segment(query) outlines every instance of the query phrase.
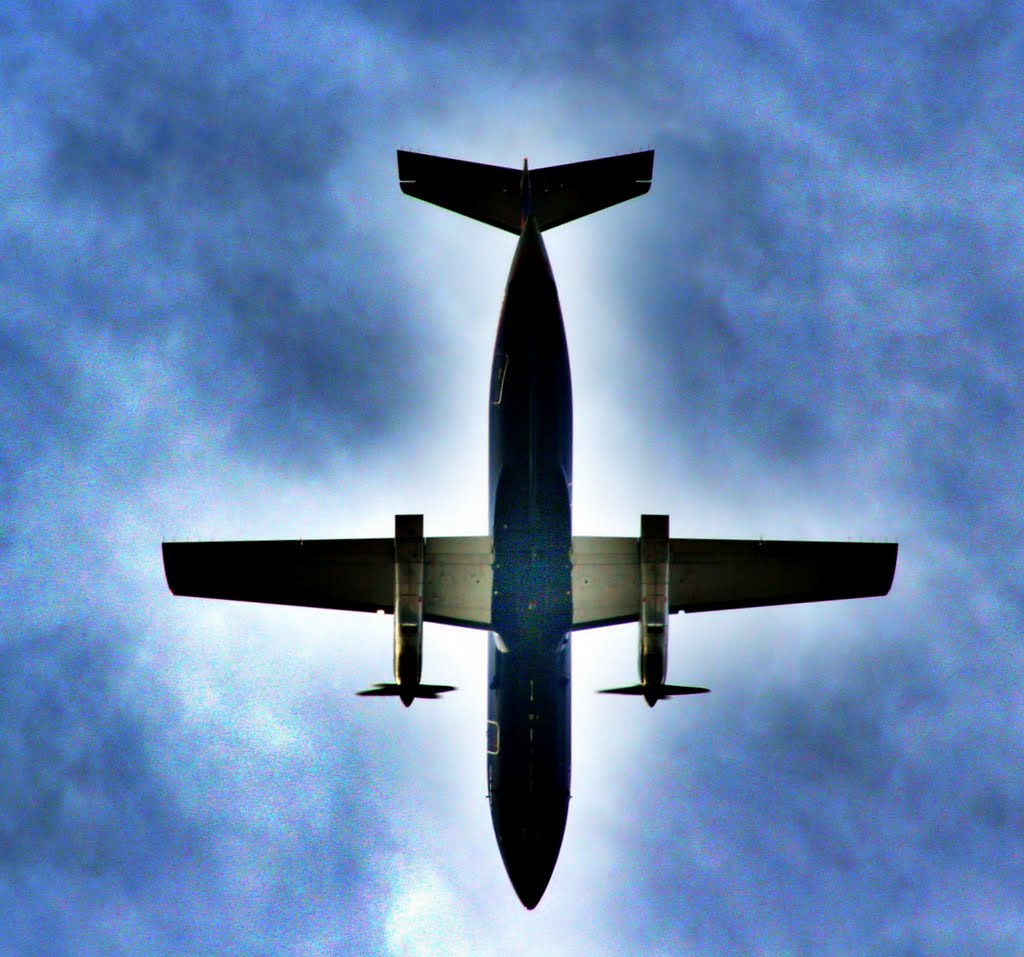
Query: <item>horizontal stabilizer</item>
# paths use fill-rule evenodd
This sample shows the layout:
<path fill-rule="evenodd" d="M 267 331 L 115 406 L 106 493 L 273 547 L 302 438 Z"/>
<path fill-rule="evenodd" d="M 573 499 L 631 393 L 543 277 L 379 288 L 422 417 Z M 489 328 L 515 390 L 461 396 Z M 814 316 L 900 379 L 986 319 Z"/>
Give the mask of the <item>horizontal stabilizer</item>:
<path fill-rule="evenodd" d="M 531 191 L 539 228 L 547 230 L 644 194 L 650 190 L 653 172 L 654 150 L 639 152 L 538 169 L 530 172 Z"/>
<path fill-rule="evenodd" d="M 404 193 L 520 236 L 523 226 L 523 170 L 398 150 L 398 171 L 400 187 Z M 529 171 L 530 194 L 538 227 L 543 231 L 649 192 L 655 153 L 651 150 L 544 168 Z"/>

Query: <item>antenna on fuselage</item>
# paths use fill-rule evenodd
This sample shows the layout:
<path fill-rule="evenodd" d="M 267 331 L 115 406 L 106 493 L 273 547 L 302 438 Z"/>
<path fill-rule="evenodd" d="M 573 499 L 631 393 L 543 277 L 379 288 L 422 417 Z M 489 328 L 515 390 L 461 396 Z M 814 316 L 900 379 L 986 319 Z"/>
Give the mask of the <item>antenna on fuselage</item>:
<path fill-rule="evenodd" d="M 523 168 L 520 186 L 521 202 L 521 207 L 520 230 L 524 229 L 528 220 L 535 215 L 529 175 L 528 158 L 524 156 L 523 163 Z"/>

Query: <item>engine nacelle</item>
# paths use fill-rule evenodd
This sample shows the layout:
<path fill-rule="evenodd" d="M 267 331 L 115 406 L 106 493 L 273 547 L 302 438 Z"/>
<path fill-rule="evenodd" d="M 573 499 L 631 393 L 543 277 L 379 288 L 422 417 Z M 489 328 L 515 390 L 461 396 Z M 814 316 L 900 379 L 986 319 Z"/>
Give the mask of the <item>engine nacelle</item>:
<path fill-rule="evenodd" d="M 422 515 L 395 515 L 394 639 L 393 652 L 394 684 L 376 684 L 373 688 L 357 693 L 362 696 L 398 696 L 407 707 L 416 698 L 436 699 L 443 692 L 454 690 L 450 685 L 421 685 L 425 547 Z"/>
<path fill-rule="evenodd" d="M 640 592 L 639 629 L 639 684 L 620 688 L 606 689 L 601 693 L 642 696 L 651 708 L 657 701 L 680 695 L 707 693 L 707 688 L 664 684 L 667 672 L 669 614 L 670 610 L 669 581 L 670 548 L 669 519 L 668 515 L 642 515 L 639 545 Z"/>
<path fill-rule="evenodd" d="M 412 690 L 419 684 L 422 668 L 422 647 L 424 560 L 423 515 L 395 515 L 395 588 L 394 611 L 394 681 L 400 686 L 407 685 Z"/>
<path fill-rule="evenodd" d="M 669 515 L 641 515 L 640 560 L 641 597 L 639 620 L 639 674 L 641 686 L 654 688 L 663 684 L 667 674 L 669 607 L 669 558 L 670 552 Z"/>

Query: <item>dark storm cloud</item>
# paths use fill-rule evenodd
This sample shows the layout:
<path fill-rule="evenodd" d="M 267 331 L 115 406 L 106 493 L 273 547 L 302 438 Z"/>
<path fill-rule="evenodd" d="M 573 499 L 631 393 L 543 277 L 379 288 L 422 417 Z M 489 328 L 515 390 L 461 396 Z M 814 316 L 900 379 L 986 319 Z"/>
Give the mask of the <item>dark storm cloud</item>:
<path fill-rule="evenodd" d="M 969 883 L 980 865 L 1003 885 L 1004 900 L 993 902 L 994 915 L 972 904 L 962 909 L 963 918 L 981 952 L 997 952 L 1011 943 L 999 909 L 1023 890 L 1012 862 L 1019 849 L 1006 843 L 1007 834 L 1022 817 L 1019 774 L 960 745 L 965 740 L 992 746 L 991 729 L 959 698 L 979 686 L 990 686 L 991 674 L 950 686 L 947 661 L 935 653 L 903 646 L 854 655 L 843 669 L 835 672 L 826 654 L 795 687 L 766 689 L 712 735 L 685 739 L 675 759 L 688 755 L 698 770 L 688 776 L 693 807 L 680 830 L 712 844 L 708 855 L 669 857 L 657 880 L 690 885 L 697 899 L 728 899 L 729 887 L 744 886 L 743 900 L 732 903 L 725 925 L 743 929 L 744 949 L 755 950 L 765 933 L 781 947 L 824 938 L 832 950 L 855 951 L 866 927 L 886 927 L 887 948 L 941 949 L 948 933 L 934 918 L 922 926 L 918 919 L 961 882 Z M 1015 747 L 1014 734 L 997 734 L 1001 747 Z M 669 926 L 681 912 L 665 906 L 662 917 Z M 966 615 L 953 615 L 949 625 L 962 633 Z M 783 914 L 778 907 L 780 896 L 788 901 Z"/>
<path fill-rule="evenodd" d="M 339 57 L 328 63 L 276 42 L 292 24 L 268 17 L 267 31 L 253 34 L 236 10 L 145 5 L 104 7 L 86 21 L 54 15 L 21 51 L 20 68 L 11 79 L 14 100 L 32 115 L 40 156 L 31 188 L 31 220 L 9 224 L 8 275 L 35 285 L 35 311 L 59 328 L 69 318 L 123 343 L 161 351 L 171 333 L 188 341 L 183 387 L 196 390 L 205 411 L 242 404 L 233 428 L 238 451 L 291 467 L 318 454 L 315 436 L 327 421 L 341 442 L 372 432 L 386 435 L 396 414 L 416 414 L 409 400 L 388 385 L 409 376 L 426 341 L 415 326 L 397 321 L 404 308 L 380 267 L 382 254 L 364 234 L 354 239 L 329 190 L 329 177 L 349 145 L 348 123 L 357 122 L 363 108 L 344 67 L 345 37 L 338 38 Z"/>
<path fill-rule="evenodd" d="M 4 765 L 3 859 L 7 867 L 47 864 L 95 874 L 104 873 L 118 881 L 139 882 L 165 868 L 189 846 L 189 854 L 198 851 L 199 836 L 174 816 L 161 785 L 146 772 L 145 742 L 141 723 L 123 700 L 116 681 L 127 637 L 115 624 L 113 634 L 97 630 L 94 623 L 78 619 L 53 630 L 15 637 L 6 644 L 1 673 L 8 703 L 3 716 Z"/>
<path fill-rule="evenodd" d="M 928 590 L 940 604 L 933 612 L 946 628 L 943 635 L 914 602 L 873 615 L 865 640 L 856 637 L 864 616 L 825 611 L 816 615 L 809 646 L 799 652 L 799 616 L 752 613 L 735 616 L 728 639 L 737 653 L 718 675 L 695 648 L 688 656 L 715 691 L 698 720 L 675 716 L 648 723 L 644 746 L 623 773 L 633 781 L 622 794 L 635 793 L 660 780 L 672 799 L 616 802 L 620 841 L 633 847 L 623 866 L 645 909 L 641 928 L 632 928 L 619 942 L 642 940 L 651 951 L 770 952 L 827 950 L 846 953 L 934 952 L 967 940 L 982 954 L 1014 951 L 1012 916 L 1023 889 L 1017 866 L 1024 809 L 1019 766 L 1005 757 L 1019 750 L 1019 720 L 993 720 L 993 710 L 1013 700 L 1021 663 L 1020 648 L 1009 649 L 997 623 L 1019 613 L 1008 597 L 984 589 L 970 605 L 960 602 L 963 585 L 946 574 Z M 677 650 L 685 632 L 701 634 L 701 620 L 682 618 L 675 627 Z M 610 924 L 605 931 L 613 939 L 623 931 Z M 955 910 L 955 928 L 942 916 Z"/>
<path fill-rule="evenodd" d="M 244 941 L 246 952 L 272 955 L 322 933 L 325 946 L 361 939 L 371 950 L 380 944 L 381 900 L 386 887 L 373 859 L 388 830 L 371 828 L 370 821 L 387 822 L 383 794 L 346 783 L 366 778 L 366 762 L 355 742 L 329 733 L 349 705 L 339 708 L 330 689 L 309 674 L 297 717 L 310 731 L 309 754 L 268 753 L 239 733 L 245 718 L 198 726 L 185 717 L 160 681 L 132 663 L 138 638 L 117 620 L 71 618 L 57 628 L 27 632 L 4 621 L 5 647 L 1 672 L 6 702 L 0 727 L 0 767 L 5 782 L 0 807 L 0 861 L 9 895 L 4 937 L 21 952 L 48 953 L 162 953 L 230 950 Z"/>
<path fill-rule="evenodd" d="M 770 185 L 772 176 L 798 158 L 778 151 L 765 155 L 764 144 L 741 131 L 724 128 L 713 130 L 706 144 L 669 139 L 658 155 L 658 177 L 685 182 L 685 190 L 664 198 L 666 216 L 658 221 L 650 248 L 675 248 L 675 267 L 665 276 L 665 264 L 648 255 L 636 282 L 645 340 L 670 344 L 660 360 L 664 380 L 670 384 L 660 397 L 666 413 L 694 418 L 695 449 L 711 454 L 722 451 L 714 433 L 729 424 L 742 422 L 750 441 L 771 457 L 810 458 L 824 450 L 828 435 L 828 381 L 819 370 L 836 364 L 821 313 L 820 264 L 815 235 L 807 230 L 805 219 L 779 215 L 777 188 Z"/>
<path fill-rule="evenodd" d="M 851 140 L 852 145 L 891 159 L 915 159 L 934 152 L 938 141 L 971 121 L 986 97 L 986 79 L 1000 67 L 1013 42 L 1007 40 L 1016 23 L 1011 5 L 999 3 L 925 4 L 912 9 L 853 3 L 838 11 L 833 4 L 816 5 L 806 13 L 814 34 L 827 41 L 831 61 L 823 83 L 808 75 L 798 93 L 807 112 L 825 112 Z"/>
<path fill-rule="evenodd" d="M 691 129 L 667 138 L 659 153 L 655 188 L 667 179 L 684 186 L 662 199 L 669 215 L 653 228 L 657 245 L 680 248 L 680 223 L 687 240 L 671 274 L 659 277 L 650 257 L 640 263 L 638 316 L 649 317 L 651 339 L 671 344 L 660 368 L 675 387 L 660 398 L 667 409 L 696 420 L 698 436 L 725 428 L 771 457 L 825 465 L 845 439 L 886 443 L 906 433 L 931 444 L 927 457 L 950 460 L 964 440 L 976 446 L 994 428 L 1002 428 L 1013 399 L 1014 380 L 1005 370 L 1020 367 L 1021 347 L 1005 336 L 1019 310 L 1019 223 L 1006 217 L 1006 200 L 995 186 L 1006 179 L 1004 144 L 990 104 L 1004 100 L 1006 40 L 992 48 L 970 42 L 952 49 L 935 30 L 858 20 L 844 27 L 829 20 L 830 27 L 853 32 L 860 64 L 871 73 L 853 98 L 846 95 L 848 46 L 832 51 L 806 22 L 798 35 L 808 51 L 829 50 L 812 57 L 814 99 L 803 99 L 809 86 L 775 61 L 771 44 L 748 45 L 741 25 L 721 28 L 718 45 L 736 48 L 740 72 L 720 79 L 721 89 L 750 89 L 749 73 L 761 73 L 760 88 L 776 114 L 720 116 L 698 105 Z M 891 104 L 885 114 L 905 152 L 893 155 L 870 105 L 881 84 L 897 84 L 884 43 L 896 38 L 906 62 L 958 64 L 956 72 L 941 68 L 912 71 L 905 96 L 927 103 L 941 98 L 975 70 L 971 89 L 986 91 L 972 100 L 972 109 L 948 117 L 927 112 L 929 151 L 922 159 L 905 129 L 918 123 L 916 110 L 904 103 Z M 919 417 L 936 413 L 916 406 L 911 398 L 943 391 L 951 401 L 939 428 L 918 429 Z M 979 430 L 960 434 L 959 410 L 977 414 Z M 850 110 L 849 121 L 837 125 L 832 111 L 841 103 Z M 708 439 L 708 455 L 721 454 L 731 446 Z M 938 362 L 921 352 L 946 350 Z"/>
<path fill-rule="evenodd" d="M 26 631 L 6 616 L 3 663 L 0 670 L 5 700 L 0 734 L 3 789 L 0 810 L 0 861 L 9 891 L 23 896 L 21 906 L 6 906 L 5 938 L 23 951 L 42 953 L 73 952 L 81 948 L 82 928 L 77 922 L 94 920 L 88 886 L 102 887 L 104 897 L 133 896 L 160 882 L 161 875 L 206 855 L 205 834 L 178 813 L 168 788 L 148 770 L 145 727 L 119 685 L 129 637 L 118 622 L 72 619 L 57 628 Z"/>
<path fill-rule="evenodd" d="M 397 418 L 416 415 L 395 381 L 413 376 L 428 339 L 394 319 L 403 299 L 386 287 L 386 257 L 366 234 L 354 240 L 328 181 L 347 147 L 346 125 L 359 111 L 344 66 L 322 64 L 287 43 L 275 58 L 276 35 L 247 32 L 228 10 L 151 4 L 78 10 L 37 7 L 4 41 L 5 142 L 2 283 L 2 464 L 4 573 L 1 864 L 4 877 L 4 946 L 35 953 L 159 953 L 231 950 L 273 954 L 295 945 L 336 950 L 341 939 L 379 948 L 383 884 L 371 861 L 387 820 L 375 792 L 344 783 L 363 766 L 357 750 L 331 733 L 341 713 L 325 694 L 302 711 L 314 730 L 313 758 L 267 758 L 258 742 L 182 717 L 180 698 L 164 685 L 178 672 L 159 658 L 141 670 L 136 657 L 154 641 L 148 591 L 136 588 L 157 558 L 160 530 L 138 520 L 148 489 L 179 481 L 176 500 L 201 500 L 209 494 L 210 438 L 231 461 L 244 456 L 288 473 L 354 442 L 390 434 Z"/>
<path fill-rule="evenodd" d="M 631 52 L 640 54 L 658 28 L 659 16 L 636 16 L 636 11 L 624 6 L 592 2 L 551 6 L 541 18 L 527 7 L 505 0 L 483 5 L 466 0 L 438 5 L 425 0 L 385 0 L 379 4 L 362 0 L 352 5 L 376 23 L 393 25 L 402 33 L 427 44 L 442 41 L 451 58 L 472 57 L 501 58 L 517 82 L 523 79 L 526 71 L 534 71 L 536 79 L 558 86 L 563 93 L 591 75 L 618 69 Z M 444 103 L 433 101 L 433 107 L 444 108 Z"/>
<path fill-rule="evenodd" d="M 628 254 L 639 340 L 659 347 L 637 357 L 629 396 L 635 421 L 660 408 L 659 437 L 684 428 L 689 472 L 735 488 L 752 511 L 773 508 L 758 482 L 764 469 L 787 474 L 788 491 L 823 515 L 872 494 L 887 503 L 888 518 L 870 525 L 902 538 L 901 564 L 883 618 L 871 617 L 872 646 L 840 652 L 867 608 L 817 612 L 819 648 L 794 654 L 785 618 L 769 615 L 736 616 L 728 638 L 736 656 L 722 676 L 729 704 L 712 703 L 688 735 L 644 736 L 644 763 L 616 805 L 645 916 L 619 938 L 622 946 L 726 952 L 934 951 L 972 940 L 980 952 L 1011 952 L 1019 942 L 1011 918 L 1022 888 L 1012 864 L 1022 851 L 1018 721 L 999 717 L 1017 711 L 1022 615 L 1015 566 L 1023 541 L 1013 447 L 1020 443 L 1020 248 L 1020 219 L 1006 214 L 1019 189 L 1019 170 L 993 106 L 1011 96 L 1007 83 L 1008 13 L 975 20 L 961 44 L 955 17 L 907 25 L 884 16 L 815 23 L 814 15 L 760 43 L 765 26 L 726 18 L 692 45 L 698 56 L 671 63 L 684 90 L 701 55 L 727 64 L 683 129 L 659 137 L 654 188 L 663 215 L 644 228 L 644 246 Z M 674 798 L 629 804 L 653 779 L 665 781 Z M 721 691 L 713 670 L 685 678 Z M 684 619 L 674 628 L 701 635 L 703 621 Z M 650 255 L 653 249 L 673 250 L 672 268 Z M 689 667 L 705 668 L 695 647 Z M 775 53 L 803 49 L 806 60 Z"/>

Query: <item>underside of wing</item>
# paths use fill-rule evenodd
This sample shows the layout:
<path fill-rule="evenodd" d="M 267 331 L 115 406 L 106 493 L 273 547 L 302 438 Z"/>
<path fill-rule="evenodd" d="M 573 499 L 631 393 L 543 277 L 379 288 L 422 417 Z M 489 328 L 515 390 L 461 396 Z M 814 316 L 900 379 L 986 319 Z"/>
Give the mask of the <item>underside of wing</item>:
<path fill-rule="evenodd" d="M 574 536 L 572 542 L 573 629 L 578 630 L 638 620 L 641 590 L 638 538 L 613 537 Z"/>
<path fill-rule="evenodd" d="M 694 612 L 887 595 L 892 583 L 899 547 L 893 543 L 872 543 L 736 540 L 672 539 L 670 546 L 669 599 L 671 611 Z"/>
<path fill-rule="evenodd" d="M 368 539 L 163 543 L 165 572 L 170 590 L 177 595 L 356 611 L 394 613 L 398 575 L 395 538 Z M 422 538 L 422 613 L 426 621 L 480 628 L 489 628 L 491 614 L 492 548 L 490 536 Z"/>
<path fill-rule="evenodd" d="M 893 579 L 898 548 L 896 544 L 788 541 L 672 539 L 668 555 L 668 592 L 670 612 L 694 612 L 887 595 Z M 573 628 L 577 630 L 638 620 L 643 589 L 639 539 L 624 537 L 578 537 L 573 538 Z"/>
<path fill-rule="evenodd" d="M 171 591 L 178 595 L 369 612 L 393 612 L 395 583 L 393 538 L 374 539 L 164 543 L 163 552 L 166 577 Z"/>
<path fill-rule="evenodd" d="M 425 557 L 423 607 L 425 621 L 476 628 L 489 628 L 491 619 L 492 571 L 492 539 L 488 536 L 451 536 L 425 538 Z"/>

